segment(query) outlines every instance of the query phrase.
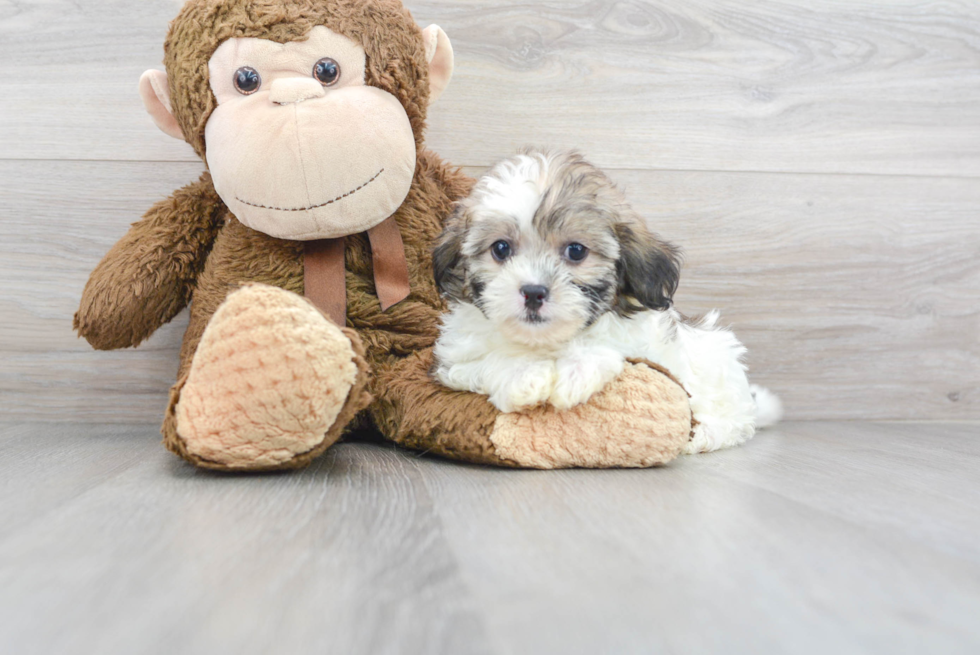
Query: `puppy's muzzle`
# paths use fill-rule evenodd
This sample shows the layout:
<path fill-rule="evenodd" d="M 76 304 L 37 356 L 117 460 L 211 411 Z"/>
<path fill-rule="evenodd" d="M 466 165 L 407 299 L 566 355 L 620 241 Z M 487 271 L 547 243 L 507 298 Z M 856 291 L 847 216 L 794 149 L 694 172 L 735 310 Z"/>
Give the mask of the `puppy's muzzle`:
<path fill-rule="evenodd" d="M 547 287 L 540 285 L 524 285 L 520 290 L 525 300 L 525 307 L 530 310 L 536 310 L 540 309 L 549 295 L 549 291 Z"/>

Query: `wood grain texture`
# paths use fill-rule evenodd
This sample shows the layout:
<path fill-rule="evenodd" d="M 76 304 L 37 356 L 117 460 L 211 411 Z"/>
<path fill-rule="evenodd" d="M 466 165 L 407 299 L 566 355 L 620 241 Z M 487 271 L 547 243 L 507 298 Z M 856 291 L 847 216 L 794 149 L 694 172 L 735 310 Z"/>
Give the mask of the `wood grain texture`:
<path fill-rule="evenodd" d="M 753 378 L 783 395 L 790 418 L 980 418 L 980 241 L 975 207 L 980 206 L 980 187 L 973 180 L 850 176 L 613 171 L 613 175 L 660 234 L 684 247 L 687 256 L 676 306 L 692 315 L 717 307 L 747 345 Z M 71 332 L 71 319 L 90 269 L 151 203 L 198 176 L 200 164 L 95 162 L 0 162 L 0 313 L 0 413 L 8 418 L 114 422 L 154 421 L 160 417 L 176 370 L 177 352 L 185 320 L 182 315 L 136 351 L 96 352 Z"/>
<path fill-rule="evenodd" d="M 412 460 L 376 450 L 363 450 L 354 458 L 329 456 L 298 475 L 216 476 L 193 470 L 158 445 L 155 426 L 109 429 L 43 428 L 39 431 L 20 426 L 0 432 L 3 484 L 14 490 L 38 484 L 57 487 L 73 497 L 52 503 L 50 493 L 17 497 L 33 520 L 0 535 L 0 651 L 12 653 L 176 653 L 252 652 L 425 653 L 486 653 L 486 638 L 445 541 L 432 502 Z M 139 462 L 126 468 L 90 467 L 89 484 L 78 487 L 79 451 L 118 458 L 120 450 L 135 449 L 127 440 L 141 443 Z M 45 467 L 23 465 L 24 460 L 46 462 Z"/>
<path fill-rule="evenodd" d="M 622 183 L 634 203 L 663 235 L 685 247 L 688 256 L 677 305 L 690 314 L 717 307 L 748 346 L 754 379 L 779 391 L 794 418 L 979 418 L 980 409 L 980 170 L 980 4 L 961 2 L 763 2 L 735 7 L 714 3 L 579 1 L 525 3 L 409 2 L 420 23 L 440 22 L 455 40 L 457 78 L 432 115 L 428 143 L 471 173 L 527 142 L 577 147 Z M 126 422 L 158 420 L 173 378 L 184 315 L 161 330 L 137 352 L 95 353 L 70 333 L 70 318 L 90 269 L 152 202 L 196 177 L 201 167 L 188 147 L 159 134 L 141 108 L 134 86 L 142 69 L 159 61 L 167 23 L 181 2 L 158 0 L 137 3 L 0 0 L 0 74 L 6 82 L 0 106 L 0 413 L 8 418 Z"/>
<path fill-rule="evenodd" d="M 928 180 L 921 178 L 722 173 L 616 172 L 615 176 L 658 233 L 683 247 L 687 255 L 676 304 L 682 312 L 698 314 L 717 307 L 749 349 L 748 361 L 753 379 L 776 390 L 784 399 L 791 415 L 798 418 L 980 418 L 980 201 L 980 185 L 971 180 Z"/>
<path fill-rule="evenodd" d="M 459 165 L 483 166 L 527 143 L 582 147 L 602 166 L 633 169 L 730 170 L 980 176 L 980 5 L 970 1 L 872 0 L 773 1 L 719 4 L 708 0 L 561 0 L 545 3 L 438 0 L 407 3 L 420 23 L 439 22 L 454 41 L 457 67 L 454 81 L 431 115 L 429 145 Z M 6 89 L 0 97 L 0 157 L 54 159 L 194 160 L 192 149 L 157 132 L 137 100 L 136 82 L 144 69 L 160 65 L 164 33 L 179 4 L 173 0 L 74 2 L 67 0 L 0 0 L 0 74 Z"/>
<path fill-rule="evenodd" d="M 202 167 L 188 147 L 157 132 L 135 94 L 139 73 L 160 63 L 165 30 L 179 0 L 0 0 L 0 405 L 0 418 L 41 421 L 0 426 L 0 653 L 340 652 L 345 653 L 866 653 L 974 653 L 980 650 L 980 486 L 980 423 L 785 423 L 739 449 L 683 459 L 659 470 L 530 472 L 463 466 L 367 444 L 341 444 L 304 471 L 287 475 L 223 476 L 196 470 L 163 450 L 157 428 L 175 371 L 184 315 L 135 351 L 95 352 L 71 333 L 71 317 L 90 269 L 150 204 L 196 178 Z M 665 0 L 555 0 L 544 3 L 408 1 L 420 24 L 442 24 L 455 43 L 456 79 L 431 114 L 428 145 L 472 173 L 527 143 L 577 148 L 612 173 L 656 230 L 688 253 L 677 306 L 692 314 L 717 306 L 749 347 L 753 378 L 779 392 L 795 418 L 980 419 L 980 4 L 963 0 L 769 0 L 753 3 Z"/>
<path fill-rule="evenodd" d="M 978 425 L 898 427 L 816 423 L 787 425 L 760 435 L 744 448 L 680 460 L 663 470 L 496 476 L 493 471 L 440 467 L 433 470 L 433 495 L 448 538 L 481 606 L 497 608 L 486 617 L 490 633 L 509 635 L 524 652 L 701 653 L 749 653 L 970 652 L 975 590 L 980 590 L 975 538 L 980 524 L 972 469 L 977 463 Z M 965 496 L 947 511 L 941 508 L 960 492 Z M 927 448 L 917 443 L 924 432 L 932 437 Z M 954 549 L 943 538 L 952 533 L 958 539 Z"/>
<path fill-rule="evenodd" d="M 105 162 L 0 162 L 0 312 L 0 414 L 9 418 L 31 416 L 51 420 L 88 420 L 103 422 L 161 421 L 168 389 L 177 374 L 177 354 L 186 319 L 184 315 L 160 330 L 136 351 L 97 352 L 73 333 L 71 321 L 90 271 L 106 252 L 153 203 L 200 176 L 201 165 Z"/>
<path fill-rule="evenodd" d="M 0 424 L 0 621 L 0 651 L 7 653 L 325 653 L 705 653 L 975 653 L 980 647 L 980 561 L 977 468 L 980 464 L 980 423 L 876 424 L 853 423 L 787 423 L 735 450 L 682 458 L 664 468 L 638 471 L 511 471 L 459 465 L 370 444 L 337 445 L 308 470 L 284 475 L 233 476 L 197 471 L 156 444 L 156 426 Z"/>

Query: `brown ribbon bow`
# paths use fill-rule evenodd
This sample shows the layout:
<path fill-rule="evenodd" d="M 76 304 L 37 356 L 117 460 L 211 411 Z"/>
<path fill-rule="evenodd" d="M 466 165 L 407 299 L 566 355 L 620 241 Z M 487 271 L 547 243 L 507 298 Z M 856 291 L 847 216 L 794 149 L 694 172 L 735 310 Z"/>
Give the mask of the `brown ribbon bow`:
<path fill-rule="evenodd" d="M 304 253 L 305 296 L 341 327 L 346 323 L 345 237 L 306 241 Z M 410 292 L 408 267 L 400 231 L 393 215 L 367 232 L 371 246 L 375 285 L 382 312 L 406 298 Z"/>

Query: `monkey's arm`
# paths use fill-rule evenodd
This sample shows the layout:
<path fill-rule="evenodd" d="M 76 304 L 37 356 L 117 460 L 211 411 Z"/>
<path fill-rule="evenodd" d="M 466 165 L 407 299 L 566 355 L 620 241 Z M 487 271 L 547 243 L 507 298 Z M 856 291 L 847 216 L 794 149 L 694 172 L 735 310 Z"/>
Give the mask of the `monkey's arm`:
<path fill-rule="evenodd" d="M 189 301 L 193 283 L 202 267 L 220 226 L 221 201 L 214 189 L 209 172 L 205 172 L 198 181 L 178 190 L 169 198 L 154 205 L 106 255 L 93 271 L 83 292 L 79 310 L 74 317 L 74 329 L 97 349 L 104 350 L 136 346 L 162 325 L 171 320 Z"/>
<path fill-rule="evenodd" d="M 592 467 L 644 467 L 665 463 L 676 457 L 691 438 L 692 418 L 688 394 L 664 369 L 645 361 L 629 361 L 616 379 L 586 402 L 562 412 L 546 405 L 511 413 L 501 413 L 481 394 L 451 390 L 437 383 L 430 375 L 434 359 L 432 349 L 424 349 L 403 358 L 392 357 L 375 365 L 371 392 L 375 400 L 370 409 L 375 424 L 387 438 L 409 448 L 470 462 L 513 467 L 541 468 Z"/>

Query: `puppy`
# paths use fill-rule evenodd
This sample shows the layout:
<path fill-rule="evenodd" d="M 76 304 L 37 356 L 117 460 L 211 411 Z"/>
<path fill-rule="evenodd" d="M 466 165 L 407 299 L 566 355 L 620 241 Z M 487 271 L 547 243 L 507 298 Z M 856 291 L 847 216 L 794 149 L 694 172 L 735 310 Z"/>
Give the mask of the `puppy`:
<path fill-rule="evenodd" d="M 775 423 L 782 412 L 778 398 L 764 389 L 749 385 L 741 358 L 746 351 L 731 331 L 718 327 L 716 311 L 697 322 L 688 320 L 670 307 L 680 274 L 680 251 L 651 232 L 644 220 L 631 209 L 613 183 L 599 170 L 574 153 L 527 150 L 494 166 L 475 186 L 470 196 L 458 202 L 433 253 L 436 282 L 451 304 L 435 348 L 434 377 L 450 388 L 483 393 L 500 411 L 509 412 L 547 402 L 561 411 L 586 401 L 622 372 L 626 358 L 643 358 L 666 367 L 687 389 L 697 424 L 687 452 L 704 452 L 739 444 L 752 437 L 756 428 Z"/>

